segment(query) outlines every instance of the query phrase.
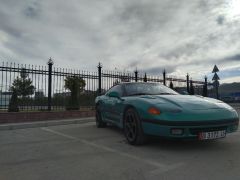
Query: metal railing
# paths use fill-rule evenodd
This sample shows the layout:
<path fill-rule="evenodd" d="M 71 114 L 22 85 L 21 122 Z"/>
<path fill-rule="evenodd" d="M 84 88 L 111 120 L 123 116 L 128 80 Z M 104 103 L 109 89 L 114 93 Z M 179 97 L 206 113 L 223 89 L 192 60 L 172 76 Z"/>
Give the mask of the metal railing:
<path fill-rule="evenodd" d="M 94 72 L 53 67 L 52 61 L 49 61 L 48 66 L 41 66 L 27 65 L 12 63 L 3 63 L 0 67 L 0 111 L 7 111 L 12 100 L 14 83 L 18 85 L 22 83 L 22 87 L 25 81 L 29 81 L 34 90 L 33 92 L 24 92 L 24 88 L 20 88 L 17 97 L 19 111 L 38 111 L 65 110 L 68 104 L 71 92 L 65 85 L 65 79 L 69 76 L 82 78 L 85 82 L 85 86 L 79 95 L 79 99 L 75 99 L 79 102 L 79 107 L 89 107 L 94 106 L 94 101 L 96 96 L 105 92 L 114 85 L 120 82 L 134 82 L 138 81 L 158 82 L 166 85 L 167 86 L 172 86 L 177 89 L 181 89 L 190 92 L 190 85 L 194 86 L 195 92 L 197 94 L 202 94 L 203 85 L 208 82 L 200 81 L 193 81 L 189 80 L 189 75 L 186 76 L 186 79 L 172 77 L 167 75 L 165 71 L 159 76 L 148 75 L 145 73 L 139 73 L 138 71 L 132 72 L 120 72 L 103 70 L 101 64 L 99 63 L 97 71 Z M 26 89 L 28 88 L 25 83 Z"/>

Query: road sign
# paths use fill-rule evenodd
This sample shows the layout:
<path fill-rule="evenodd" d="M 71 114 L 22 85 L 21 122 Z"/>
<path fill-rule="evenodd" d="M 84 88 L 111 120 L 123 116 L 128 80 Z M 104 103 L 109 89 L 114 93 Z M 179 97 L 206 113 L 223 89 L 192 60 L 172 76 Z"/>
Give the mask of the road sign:
<path fill-rule="evenodd" d="M 216 72 L 215 73 L 212 79 L 212 80 L 216 81 L 220 80 L 220 79 Z"/>
<path fill-rule="evenodd" d="M 217 80 L 213 82 L 213 86 L 215 86 L 215 87 L 220 85 L 219 81 Z"/>
<path fill-rule="evenodd" d="M 212 72 L 213 73 L 219 72 L 219 70 L 217 66 L 215 65 Z"/>

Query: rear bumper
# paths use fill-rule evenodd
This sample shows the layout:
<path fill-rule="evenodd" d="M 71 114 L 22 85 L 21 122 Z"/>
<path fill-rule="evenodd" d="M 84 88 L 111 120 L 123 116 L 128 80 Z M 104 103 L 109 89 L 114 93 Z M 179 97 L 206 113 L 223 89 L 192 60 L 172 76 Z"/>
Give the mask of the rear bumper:
<path fill-rule="evenodd" d="M 237 131 L 239 123 L 239 119 L 237 118 L 235 119 L 229 119 L 210 121 L 173 121 L 159 120 L 155 120 L 143 119 L 142 122 L 142 126 L 145 134 L 150 135 L 166 137 L 175 138 L 181 138 L 185 139 L 190 138 L 197 138 L 199 133 L 202 132 L 209 132 L 213 131 L 226 130 L 226 133 L 231 133 Z M 183 133 L 180 135 L 174 135 L 171 133 L 173 129 L 182 129 Z"/>

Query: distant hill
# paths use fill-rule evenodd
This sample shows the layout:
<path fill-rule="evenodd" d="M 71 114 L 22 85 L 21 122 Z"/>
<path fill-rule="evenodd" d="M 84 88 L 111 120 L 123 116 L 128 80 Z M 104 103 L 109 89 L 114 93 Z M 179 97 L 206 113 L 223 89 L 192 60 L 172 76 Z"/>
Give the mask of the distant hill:
<path fill-rule="evenodd" d="M 227 94 L 236 92 L 240 92 L 240 83 L 223 83 L 225 84 L 221 84 L 219 88 L 219 93 L 222 94 Z"/>

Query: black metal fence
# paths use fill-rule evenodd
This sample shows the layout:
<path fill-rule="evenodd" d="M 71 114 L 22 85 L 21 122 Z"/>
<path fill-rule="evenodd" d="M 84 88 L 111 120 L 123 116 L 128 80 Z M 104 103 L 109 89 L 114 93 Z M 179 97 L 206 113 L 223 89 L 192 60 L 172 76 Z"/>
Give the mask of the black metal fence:
<path fill-rule="evenodd" d="M 191 91 L 191 86 L 194 86 L 194 94 L 202 94 L 203 90 L 203 86 L 208 82 L 190 80 L 189 75 L 187 75 L 185 79 L 176 77 L 168 76 L 165 71 L 158 76 L 152 76 L 145 73 L 139 73 L 138 71 L 132 72 L 105 71 L 100 63 L 99 64 L 96 72 L 92 72 L 79 70 L 74 70 L 70 69 L 53 67 L 53 63 L 50 58 L 48 66 L 41 66 L 27 65 L 12 63 L 3 63 L 0 67 L 0 111 L 7 111 L 13 99 L 14 87 L 17 92 L 17 103 L 20 111 L 36 111 L 65 110 L 68 105 L 71 94 L 70 89 L 66 87 L 66 77 L 78 77 L 84 80 L 85 85 L 79 95 L 79 99 L 75 99 L 78 101 L 81 108 L 90 108 L 94 106 L 94 101 L 96 96 L 105 92 L 114 85 L 120 82 L 132 82 L 139 81 L 158 82 L 166 85 L 167 86 L 173 86 L 173 88 L 182 93 Z M 33 91 L 30 91 L 32 87 Z"/>

